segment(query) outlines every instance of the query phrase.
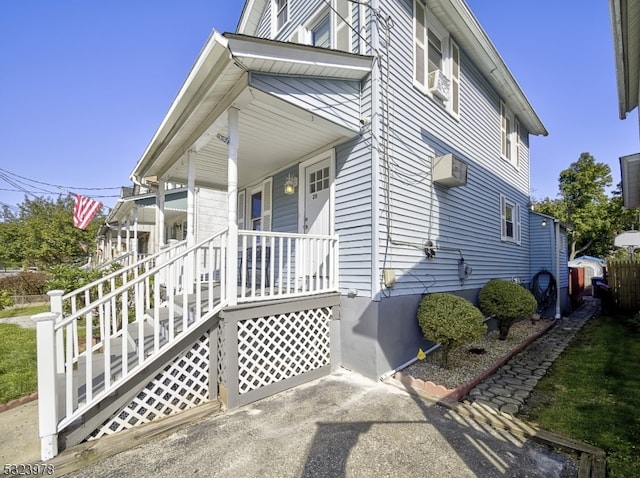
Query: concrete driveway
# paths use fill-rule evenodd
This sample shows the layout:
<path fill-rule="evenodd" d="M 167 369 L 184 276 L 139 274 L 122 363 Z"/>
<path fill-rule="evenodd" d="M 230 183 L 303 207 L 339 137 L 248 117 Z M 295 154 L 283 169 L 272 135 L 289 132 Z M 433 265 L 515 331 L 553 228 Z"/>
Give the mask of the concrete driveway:
<path fill-rule="evenodd" d="M 577 477 L 576 463 L 568 456 L 536 443 L 463 417 L 456 413 L 386 384 L 369 380 L 347 370 L 341 370 L 330 376 L 279 394 L 232 412 L 209 415 L 197 422 L 161 438 L 152 439 L 141 445 L 87 466 L 67 476 L 83 477 L 174 477 L 178 476 L 229 477 L 472 477 Z"/>

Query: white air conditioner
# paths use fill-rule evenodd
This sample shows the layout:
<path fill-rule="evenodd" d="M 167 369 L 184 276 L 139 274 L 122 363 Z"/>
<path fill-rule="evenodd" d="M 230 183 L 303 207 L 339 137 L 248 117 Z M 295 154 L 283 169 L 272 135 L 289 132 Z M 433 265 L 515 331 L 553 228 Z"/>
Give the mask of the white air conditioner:
<path fill-rule="evenodd" d="M 467 164 L 463 161 L 452 154 L 445 154 L 445 155 L 434 158 L 432 168 L 433 181 L 443 186 L 450 187 L 464 186 L 467 182 Z"/>
<path fill-rule="evenodd" d="M 448 100 L 449 96 L 450 84 L 450 79 L 439 70 L 435 70 L 428 74 L 428 88 L 431 93 L 438 98 L 444 101 Z"/>

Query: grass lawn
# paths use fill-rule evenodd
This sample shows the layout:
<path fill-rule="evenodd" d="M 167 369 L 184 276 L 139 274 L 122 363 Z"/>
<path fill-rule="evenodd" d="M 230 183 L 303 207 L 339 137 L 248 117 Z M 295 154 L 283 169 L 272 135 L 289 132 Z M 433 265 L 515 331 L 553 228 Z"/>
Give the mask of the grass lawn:
<path fill-rule="evenodd" d="M 14 324 L 0 324 L 0 404 L 25 396 L 37 390 L 36 340 L 36 330 L 21 327 Z"/>
<path fill-rule="evenodd" d="M 20 307 L 11 308 L 0 310 L 0 319 L 5 318 L 9 318 L 23 316 L 29 316 L 44 312 L 48 312 L 50 310 L 50 306 L 47 304 L 39 305 Z"/>
<path fill-rule="evenodd" d="M 537 422 L 544 428 L 603 448 L 607 453 L 608 477 L 623 477 L 640 476 L 640 331 L 629 328 L 624 317 L 601 316 L 589 321 L 578 334 L 575 340 L 554 364 L 547 376 L 540 381 L 534 393 L 538 398 L 535 406 L 527 411 L 527 418 Z"/>

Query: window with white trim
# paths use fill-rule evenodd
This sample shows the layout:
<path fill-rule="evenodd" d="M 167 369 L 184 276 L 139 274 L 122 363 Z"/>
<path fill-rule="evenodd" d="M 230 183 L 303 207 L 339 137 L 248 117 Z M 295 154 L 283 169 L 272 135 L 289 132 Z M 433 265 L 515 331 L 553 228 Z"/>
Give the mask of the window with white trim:
<path fill-rule="evenodd" d="M 521 243 L 521 228 L 520 205 L 501 194 L 500 197 L 501 221 L 501 241 L 513 242 L 519 244 Z"/>
<path fill-rule="evenodd" d="M 289 17 L 289 9 L 288 0 L 272 0 L 272 16 L 273 34 L 273 38 L 281 30 L 288 21 Z"/>
<path fill-rule="evenodd" d="M 521 150 L 520 137 L 520 123 L 511 110 L 506 105 L 503 101 L 500 101 L 501 140 L 501 157 L 511 163 L 516 168 L 520 168 L 520 154 Z"/>
<path fill-rule="evenodd" d="M 444 105 L 454 115 L 459 115 L 460 101 L 460 50 L 448 32 L 428 9 L 424 0 L 414 0 L 414 46 L 413 79 L 414 85 L 421 91 Z"/>
<path fill-rule="evenodd" d="M 249 189 L 244 189 L 238 192 L 237 215 L 238 213 L 238 228 L 243 229 L 247 227 L 252 230 L 263 231 L 271 231 L 272 217 L 272 190 L 273 178 L 269 177 L 260 184 L 253 188 Z"/>
<path fill-rule="evenodd" d="M 290 41 L 303 43 L 314 46 L 352 52 L 351 39 L 351 3 L 343 0 L 331 0 L 332 8 L 324 7 L 317 11 L 303 27 L 292 34 Z"/>

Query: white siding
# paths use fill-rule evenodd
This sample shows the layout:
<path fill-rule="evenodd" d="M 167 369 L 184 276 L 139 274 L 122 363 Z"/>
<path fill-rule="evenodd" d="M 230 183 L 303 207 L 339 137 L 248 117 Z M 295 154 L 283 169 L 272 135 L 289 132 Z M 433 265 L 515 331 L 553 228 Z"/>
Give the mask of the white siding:
<path fill-rule="evenodd" d="M 201 241 L 209 237 L 227 227 L 227 214 L 228 210 L 227 203 L 227 195 L 226 191 L 202 188 L 198 188 L 196 203 L 196 224 L 197 230 L 196 237 L 196 241 Z"/>

